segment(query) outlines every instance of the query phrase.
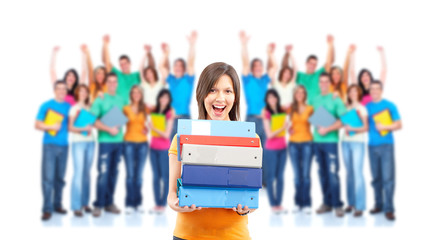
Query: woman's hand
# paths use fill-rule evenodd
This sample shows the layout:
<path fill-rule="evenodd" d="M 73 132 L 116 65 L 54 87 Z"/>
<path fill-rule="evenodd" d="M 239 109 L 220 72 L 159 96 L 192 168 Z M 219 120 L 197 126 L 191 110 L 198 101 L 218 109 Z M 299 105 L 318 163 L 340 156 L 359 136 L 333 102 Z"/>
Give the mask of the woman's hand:
<path fill-rule="evenodd" d="M 170 208 L 177 212 L 191 212 L 203 209 L 200 207 L 196 207 L 195 204 L 192 204 L 191 207 L 187 206 L 181 207 L 179 205 L 179 201 L 178 197 L 174 194 L 168 194 L 168 197 L 167 202 Z"/>
<path fill-rule="evenodd" d="M 251 213 L 255 211 L 255 209 L 249 209 L 248 206 L 245 206 L 243 209 L 241 204 L 238 204 L 236 209 L 236 207 L 231 208 L 234 210 L 232 211 L 234 211 L 238 213 L 238 214 L 242 214 Z"/>

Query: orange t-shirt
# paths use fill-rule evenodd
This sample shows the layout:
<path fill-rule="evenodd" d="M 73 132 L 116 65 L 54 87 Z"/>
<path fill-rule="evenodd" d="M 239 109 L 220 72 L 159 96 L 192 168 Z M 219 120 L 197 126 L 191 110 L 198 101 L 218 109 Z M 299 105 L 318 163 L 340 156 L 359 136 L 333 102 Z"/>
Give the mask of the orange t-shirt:
<path fill-rule="evenodd" d="M 143 133 L 146 120 L 144 113 L 141 112 L 137 114 L 133 111 L 130 105 L 128 105 L 123 108 L 124 115 L 125 114 L 129 121 L 127 123 L 126 132 L 124 136 L 124 140 L 126 141 L 133 142 L 146 142 L 147 140 L 147 135 Z"/>
<path fill-rule="evenodd" d="M 97 84 L 93 83 L 89 85 L 90 96 L 91 102 L 93 102 L 95 98 L 96 99 L 98 95 L 94 95 L 96 90 L 96 85 Z M 102 87 L 102 93 L 106 93 L 107 91 L 107 86 L 105 83 Z"/>
<path fill-rule="evenodd" d="M 211 208 L 201 208 L 203 209 L 187 213 L 177 213 L 176 226 L 174 232 L 174 236 L 189 240 L 200 239 L 204 239 L 208 240 L 213 239 L 250 239 L 248 228 L 247 226 L 248 222 L 248 216 L 241 216 L 239 215 L 231 209 Z M 177 135 L 175 135 L 171 143 L 169 154 L 177 155 Z"/>
<path fill-rule="evenodd" d="M 290 130 L 290 132 L 291 132 L 289 141 L 292 142 L 305 142 L 312 141 L 313 137 L 311 131 L 310 124 L 308 120 L 311 115 L 312 115 L 313 111 L 313 107 L 308 105 L 301 114 L 297 113 L 296 112 L 292 114 L 291 120 L 292 126 Z"/>
<path fill-rule="evenodd" d="M 339 92 L 340 97 L 339 95 L 339 97 L 343 100 L 341 101 L 346 102 L 347 92 L 347 87 L 345 83 L 343 82 L 342 81 L 340 88 L 341 86 L 341 92 Z M 335 89 L 334 85 L 330 85 L 330 92 L 334 93 Z"/>

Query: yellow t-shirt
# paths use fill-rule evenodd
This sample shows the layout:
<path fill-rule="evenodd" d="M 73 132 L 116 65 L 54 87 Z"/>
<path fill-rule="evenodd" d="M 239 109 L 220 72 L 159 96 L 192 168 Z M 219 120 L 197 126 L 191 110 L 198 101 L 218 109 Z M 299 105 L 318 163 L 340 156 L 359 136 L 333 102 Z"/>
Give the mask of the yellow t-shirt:
<path fill-rule="evenodd" d="M 177 216 L 176 226 L 174 232 L 174 236 L 188 240 L 201 239 L 231 239 L 229 240 L 238 239 L 250 239 L 248 228 L 247 226 L 248 222 L 248 216 L 241 216 L 239 215 L 231 209 L 211 208 L 201 208 L 203 209 L 187 213 L 178 213 Z M 169 154 L 177 155 L 177 135 L 175 135 L 171 143 Z"/>
<path fill-rule="evenodd" d="M 124 141 L 135 142 L 146 142 L 147 140 L 147 135 L 143 133 L 144 129 L 144 125 L 146 120 L 144 113 L 141 112 L 137 114 L 133 111 L 130 105 L 128 105 L 124 107 L 123 111 L 129 121 L 127 123 L 125 136 L 124 134 Z"/>

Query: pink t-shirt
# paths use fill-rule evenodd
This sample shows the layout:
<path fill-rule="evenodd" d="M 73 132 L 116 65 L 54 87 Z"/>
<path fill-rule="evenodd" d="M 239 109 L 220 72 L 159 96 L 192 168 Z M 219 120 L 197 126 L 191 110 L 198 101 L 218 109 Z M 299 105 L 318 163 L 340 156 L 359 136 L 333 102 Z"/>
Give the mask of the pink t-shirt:
<path fill-rule="evenodd" d="M 266 139 L 265 145 L 265 149 L 272 150 L 281 150 L 286 148 L 286 144 L 285 137 L 274 137 L 276 138 Z M 271 121 L 271 116 L 270 112 L 266 110 L 264 116 L 267 120 Z"/>
<path fill-rule="evenodd" d="M 364 95 L 361 102 L 362 105 L 365 106 L 372 101 L 372 97 L 368 94 L 369 95 Z"/>
<path fill-rule="evenodd" d="M 74 106 L 76 102 L 75 101 L 74 97 L 71 95 L 66 95 L 65 100 L 65 102 L 69 103 L 71 106 Z"/>
<path fill-rule="evenodd" d="M 152 137 L 150 145 L 150 148 L 157 150 L 168 150 L 170 147 L 171 141 L 172 140 L 161 137 Z M 166 114 L 166 122 L 172 118 L 172 112 L 170 109 Z"/>

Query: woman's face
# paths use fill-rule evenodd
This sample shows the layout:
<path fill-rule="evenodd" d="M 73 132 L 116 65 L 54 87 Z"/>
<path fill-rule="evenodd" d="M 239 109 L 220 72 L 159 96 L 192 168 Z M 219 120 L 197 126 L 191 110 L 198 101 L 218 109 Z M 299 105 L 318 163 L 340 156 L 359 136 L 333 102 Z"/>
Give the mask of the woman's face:
<path fill-rule="evenodd" d="M 359 93 L 358 92 L 357 88 L 353 87 L 353 89 L 352 87 L 348 93 L 348 96 L 351 101 L 354 102 L 358 102 Z"/>
<path fill-rule="evenodd" d="M 159 99 L 159 103 L 162 109 L 163 109 L 169 104 L 170 98 L 168 94 L 163 94 Z"/>
<path fill-rule="evenodd" d="M 133 88 L 132 93 L 132 100 L 134 103 L 138 103 L 141 100 L 142 96 L 142 92 L 137 88 Z"/>
<path fill-rule="evenodd" d="M 336 69 L 332 70 L 331 74 L 331 78 L 333 82 L 333 84 L 337 84 L 341 81 L 341 77 L 342 75 L 340 70 L 339 69 Z"/>
<path fill-rule="evenodd" d="M 277 99 L 275 95 L 273 94 L 269 94 L 267 98 L 267 102 L 268 104 L 271 108 L 275 109 L 277 105 Z"/>
<path fill-rule="evenodd" d="M 233 106 L 235 98 L 234 88 L 233 87 L 233 83 L 231 79 L 228 75 L 222 75 L 216 82 L 216 83 L 211 89 L 204 101 L 205 108 L 207 113 L 207 120 L 230 120 L 229 116 L 229 112 L 230 112 Z"/>
<path fill-rule="evenodd" d="M 76 82 L 76 78 L 75 76 L 72 72 L 68 72 L 66 76 L 66 83 L 68 87 L 68 89 L 72 88 L 72 87 L 75 83 Z"/>
<path fill-rule="evenodd" d="M 371 82 L 371 78 L 368 72 L 364 72 L 361 77 L 361 81 L 363 85 L 367 88 L 369 88 Z"/>
<path fill-rule="evenodd" d="M 289 69 L 285 69 L 282 74 L 281 78 L 281 82 L 286 83 L 288 83 L 291 79 L 292 75 L 290 70 Z"/>
<path fill-rule="evenodd" d="M 78 93 L 79 101 L 85 101 L 89 95 L 88 90 L 83 87 L 81 87 Z"/>
<path fill-rule="evenodd" d="M 305 98 L 305 93 L 304 89 L 300 88 L 295 92 L 295 97 L 296 101 L 300 103 L 303 102 L 304 102 Z"/>
<path fill-rule="evenodd" d="M 95 77 L 96 82 L 100 84 L 101 86 L 104 82 L 105 77 L 105 73 L 103 69 L 100 68 L 96 70 Z"/>
<path fill-rule="evenodd" d="M 153 83 L 155 82 L 155 76 L 153 72 L 154 71 L 152 71 L 149 69 L 147 69 L 145 73 L 145 78 L 148 82 Z"/>

